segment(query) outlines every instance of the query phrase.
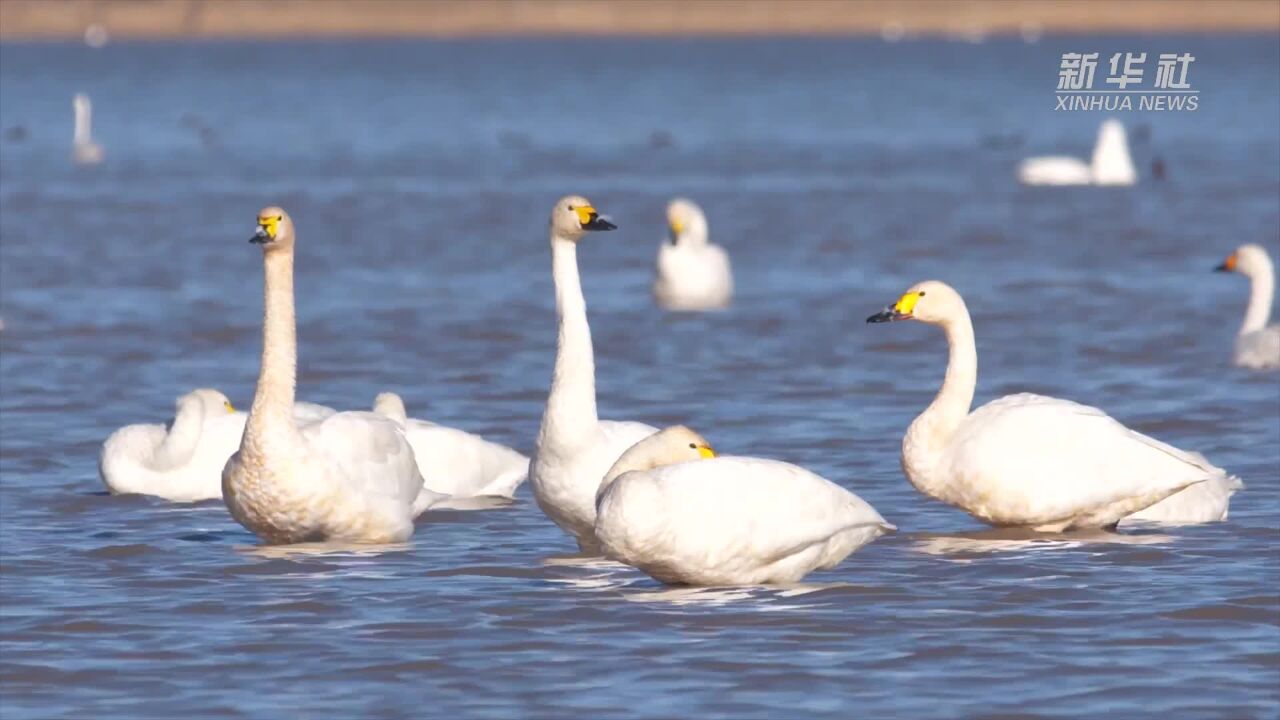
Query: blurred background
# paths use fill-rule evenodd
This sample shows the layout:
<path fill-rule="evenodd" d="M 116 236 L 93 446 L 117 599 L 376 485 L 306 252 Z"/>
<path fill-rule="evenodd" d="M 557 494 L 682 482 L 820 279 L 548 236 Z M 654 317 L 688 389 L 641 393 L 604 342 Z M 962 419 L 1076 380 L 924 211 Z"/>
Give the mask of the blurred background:
<path fill-rule="evenodd" d="M 849 717 L 852 712 L 889 717 L 1277 717 L 1280 636 L 1280 383 L 1230 363 L 1248 292 L 1245 278 L 1209 272 L 1244 241 L 1280 254 L 1280 4 L 1273 2 L 544 2 L 0 0 L 0 717 L 400 717 L 427 712 L 458 717 Z M 552 203 L 567 192 L 587 195 L 620 229 L 585 241 L 579 254 L 595 344 L 601 416 L 697 427 L 722 451 L 794 461 L 855 491 L 901 528 L 800 589 L 670 592 L 633 570 L 557 563 L 574 548 L 522 488 L 509 508 L 432 514 L 402 552 L 268 556 L 217 501 L 187 505 L 104 493 L 95 467 L 102 440 L 125 423 L 166 421 L 179 394 L 211 385 L 247 406 L 257 377 L 261 330 L 261 253 L 248 243 L 259 207 L 282 204 L 298 224 L 299 398 L 362 409 L 383 389 L 401 392 L 411 413 L 531 451 L 549 384 L 556 335 L 546 225 Z M 1245 479 L 1226 523 L 1127 534 L 1111 542 L 1000 542 L 969 516 L 915 493 L 898 466 L 902 432 L 938 390 L 946 347 L 935 327 L 863 322 L 923 278 L 942 278 L 963 292 L 975 319 L 980 361 L 978 404 L 1010 392 L 1037 391 L 1099 406 L 1130 426 L 1204 455 Z M 735 266 L 735 303 L 719 313 L 665 314 L 650 299 L 654 257 L 667 232 L 664 205 L 677 194 L 698 200 Z M 1147 83 L 1159 53 L 1191 53 L 1197 111 L 1055 111 L 1062 54 L 1099 52 L 1098 88 L 1114 53 L 1148 53 Z M 1041 155 L 1090 156 L 1102 120 L 1122 121 L 1138 179 L 1128 186 L 1031 187 L 1018 182 L 1021 162 Z"/>

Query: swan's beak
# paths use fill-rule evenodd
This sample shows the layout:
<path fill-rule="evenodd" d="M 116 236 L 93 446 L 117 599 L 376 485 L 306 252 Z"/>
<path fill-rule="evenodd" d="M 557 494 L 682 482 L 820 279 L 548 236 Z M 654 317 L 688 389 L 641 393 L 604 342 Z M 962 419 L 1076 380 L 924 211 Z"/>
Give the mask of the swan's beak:
<path fill-rule="evenodd" d="M 225 408 L 229 414 L 234 413 L 235 411 L 234 407 L 229 400 L 224 403 Z"/>
<path fill-rule="evenodd" d="M 921 295 L 921 292 L 907 292 L 891 307 L 889 307 L 867 318 L 866 323 L 880 323 L 914 319 L 912 312 Z"/>
<path fill-rule="evenodd" d="M 596 210 L 590 205 L 582 205 L 573 209 L 577 213 L 579 222 L 582 229 L 590 231 L 603 231 L 614 230 L 617 226 L 600 216 Z"/>
<path fill-rule="evenodd" d="M 1237 256 L 1233 252 L 1224 262 L 1213 268 L 1214 271 L 1219 272 L 1231 272 L 1235 270 L 1237 263 Z"/>
<path fill-rule="evenodd" d="M 709 446 L 701 446 L 697 448 L 701 458 L 706 459 L 711 459 L 716 457 L 715 451 Z"/>
<path fill-rule="evenodd" d="M 275 217 L 267 217 L 258 219 L 258 226 L 254 234 L 249 240 L 250 243 L 261 244 L 269 244 L 275 240 L 278 230 L 278 224 L 280 219 Z"/>

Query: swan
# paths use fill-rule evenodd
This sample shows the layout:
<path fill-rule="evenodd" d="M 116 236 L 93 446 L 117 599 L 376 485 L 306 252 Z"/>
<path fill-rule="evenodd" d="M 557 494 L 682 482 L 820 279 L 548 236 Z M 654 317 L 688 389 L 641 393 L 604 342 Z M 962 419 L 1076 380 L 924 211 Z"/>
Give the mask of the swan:
<path fill-rule="evenodd" d="M 1130 156 L 1125 129 L 1118 119 L 1109 118 L 1101 123 L 1096 144 L 1089 164 L 1075 157 L 1063 156 L 1034 157 L 1024 160 L 1019 167 L 1019 177 L 1022 183 L 1029 185 L 1133 185 L 1138 178 Z"/>
<path fill-rule="evenodd" d="M 947 337 L 950 356 L 941 389 L 933 403 L 910 424 L 902 444 L 902 466 L 909 481 L 923 494 L 960 508 L 990 525 L 1026 527 L 1040 531 L 1113 527 L 1121 520 L 1162 502 L 1170 503 L 1153 518 L 1168 522 L 1198 522 L 1226 519 L 1229 496 L 1243 485 L 1195 453 L 1186 452 L 1129 429 L 1098 409 L 1061 399 L 1025 393 L 1003 397 L 970 412 L 976 382 L 977 360 L 973 329 L 967 308 L 959 293 L 941 281 L 926 281 L 913 286 L 891 307 L 866 319 L 870 323 L 913 319 L 942 327 Z"/>
<path fill-rule="evenodd" d="M 1274 289 L 1274 274 L 1272 262 L 1264 248 L 1256 244 L 1244 244 L 1214 270 L 1222 272 L 1236 272 L 1249 278 L 1251 285 L 1251 293 L 1244 320 L 1237 334 L 1234 361 L 1236 365 L 1253 369 L 1271 369 L 1280 368 L 1280 325 L 1267 325 L 1271 312 Z"/>
<path fill-rule="evenodd" d="M 669 310 L 694 311 L 724 308 L 731 302 L 733 291 L 733 281 L 729 257 L 723 248 L 708 241 L 707 221 L 701 208 L 690 200 L 679 198 L 670 202 L 667 208 L 667 216 L 670 230 L 669 241 L 659 247 L 656 265 L 656 278 L 653 285 L 653 294 L 658 304 Z"/>
<path fill-rule="evenodd" d="M 174 418 L 169 424 L 133 424 L 118 429 L 107 438 L 102 447 L 99 460 L 99 476 L 112 494 L 147 494 L 182 503 L 220 497 L 220 474 L 223 466 L 238 444 L 243 421 L 236 422 L 234 409 L 228 398 L 218 390 L 201 388 L 177 398 Z"/>
<path fill-rule="evenodd" d="M 616 226 L 600 217 L 588 199 L 570 195 L 558 201 L 551 212 L 550 226 L 552 269 L 559 329 L 553 378 L 530 466 L 529 480 L 537 504 L 552 521 L 575 538 L 583 552 L 599 551 L 594 535 L 595 495 L 603 476 L 623 452 L 643 438 L 657 432 L 657 428 L 637 422 L 600 421 L 597 416 L 593 350 L 576 257 L 577 244 L 588 232 L 613 230 Z"/>
<path fill-rule="evenodd" d="M 719 457 L 701 435 L 684 426 L 673 426 L 641 440 L 621 455 L 605 476 L 598 491 L 595 533 L 607 557 L 634 566 L 663 583 L 706 586 L 795 583 L 814 569 L 830 569 L 859 548 L 895 528 L 859 497 L 810 471 L 785 462 L 749 457 Z"/>
<path fill-rule="evenodd" d="M 433 491 L 457 498 L 484 496 L 511 497 L 528 475 L 529 459 L 515 450 L 467 432 L 422 420 L 408 418 L 402 398 L 397 393 L 385 392 L 375 397 L 374 412 L 393 419 L 403 427 L 427 487 Z"/>
<path fill-rule="evenodd" d="M 87 95 L 83 93 L 77 93 L 73 99 L 73 107 L 75 115 L 75 121 L 73 143 L 73 159 L 76 164 L 89 165 L 101 163 L 104 157 L 103 147 L 93 141 L 91 135 L 91 128 L 92 112 L 91 103 Z"/>
<path fill-rule="evenodd" d="M 297 352 L 293 281 L 293 266 L 296 236 L 291 218 L 279 207 L 267 207 L 259 213 L 257 230 L 250 241 L 262 245 L 265 275 L 263 348 L 259 378 L 239 449 L 228 460 L 222 474 L 223 499 L 235 520 L 271 544 L 317 541 L 388 543 L 404 541 L 414 533 L 414 517 L 437 499 L 425 487 L 410 446 L 401 427 L 392 420 L 371 412 L 337 412 L 315 422 L 300 423 L 293 418 Z"/>
<path fill-rule="evenodd" d="M 115 494 L 145 494 L 177 502 L 189 502 L 222 498 L 221 474 L 227 460 L 239 446 L 247 418 L 246 413 L 235 410 L 228 398 L 220 391 L 205 388 L 193 391 L 177 399 L 175 416 L 169 424 L 137 424 L 122 427 L 107 438 L 100 453 L 99 474 L 109 491 Z M 299 401 L 293 411 L 298 422 L 310 422 L 335 413 L 330 407 Z"/>

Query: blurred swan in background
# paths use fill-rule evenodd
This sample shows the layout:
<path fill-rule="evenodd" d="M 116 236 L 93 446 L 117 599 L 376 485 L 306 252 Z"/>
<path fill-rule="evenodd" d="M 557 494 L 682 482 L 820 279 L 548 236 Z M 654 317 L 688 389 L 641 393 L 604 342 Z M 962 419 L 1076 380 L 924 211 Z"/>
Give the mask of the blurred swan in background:
<path fill-rule="evenodd" d="M 707 221 L 701 208 L 690 200 L 679 198 L 670 202 L 666 210 L 670 233 L 668 242 L 659 247 L 653 293 L 659 305 L 669 310 L 694 311 L 722 308 L 732 302 L 733 282 L 729 258 L 725 250 L 717 245 L 709 243 Z"/>
<path fill-rule="evenodd" d="M 1133 185 L 1138 178 L 1130 156 L 1125 130 L 1119 120 L 1107 119 L 1101 124 L 1091 162 L 1087 164 L 1078 158 L 1067 156 L 1050 156 L 1029 158 L 1023 161 L 1019 168 L 1019 178 L 1022 183 L 1030 185 Z"/>
<path fill-rule="evenodd" d="M 392 543 L 404 541 L 414 533 L 413 518 L 439 498 L 425 487 L 403 429 L 395 421 L 371 412 L 338 412 L 312 423 L 300 423 L 293 417 L 297 356 L 293 277 L 295 234 L 291 218 L 277 206 L 259 212 L 257 231 L 250 241 L 262 245 L 265 276 L 263 348 L 259 378 L 239 449 L 227 462 L 222 475 L 223 499 L 235 520 L 271 544 L 326 541 Z"/>
<path fill-rule="evenodd" d="M 94 142 L 91 136 L 92 122 L 92 107 L 88 96 L 83 93 L 77 93 L 73 98 L 73 106 L 75 117 L 73 144 L 73 160 L 76 164 L 85 165 L 99 164 L 104 159 L 104 153 L 103 147 Z"/>
<path fill-rule="evenodd" d="M 1234 272 L 1244 275 L 1250 280 L 1251 288 L 1250 297 L 1243 322 L 1238 332 L 1234 352 L 1235 365 L 1253 369 L 1280 369 L 1280 325 L 1267 325 L 1271 314 L 1274 290 L 1274 269 L 1271 259 L 1264 248 L 1256 244 L 1245 244 L 1236 249 L 1216 270 L 1222 272 Z"/>
<path fill-rule="evenodd" d="M 105 441 L 100 454 L 99 468 L 100 478 L 112 494 L 145 494 L 177 502 L 189 502 L 221 498 L 221 474 L 227 460 L 239 447 L 247 416 L 244 412 L 236 411 L 223 393 L 213 389 L 197 389 L 177 399 L 175 417 L 167 424 L 135 424 L 120 428 Z M 300 402 L 295 405 L 295 418 L 301 423 L 312 422 L 335 413 L 332 409 L 311 403 Z"/>
<path fill-rule="evenodd" d="M 408 418 L 402 398 L 395 393 L 385 392 L 376 396 L 373 411 L 396 421 L 404 427 L 406 437 L 413 449 L 420 473 L 429 489 L 458 498 L 481 496 L 511 497 L 528 475 L 529 459 L 515 450 L 467 432 L 418 419 Z"/>
<path fill-rule="evenodd" d="M 622 455 L 604 477 L 598 493 L 595 532 L 606 556 L 636 567 L 663 583 L 701 586 L 795 583 L 814 569 L 831 569 L 854 551 L 895 528 L 859 497 L 803 468 L 783 462 L 749 457 L 717 457 L 705 438 L 686 427 L 675 425 L 639 441 Z"/>
<path fill-rule="evenodd" d="M 593 349 L 576 256 L 577 245 L 589 232 L 614 230 L 616 226 L 600 217 L 589 201 L 581 196 L 568 196 L 558 201 L 551 212 L 550 226 L 552 269 L 559 329 L 553 379 L 530 466 L 529 479 L 537 504 L 558 526 L 577 539 L 580 549 L 587 552 L 599 551 L 594 534 L 596 492 L 604 475 L 624 451 L 658 429 L 641 423 L 600 421 L 597 414 Z"/>
<path fill-rule="evenodd" d="M 1196 453 L 1186 452 L 1129 429 L 1096 408 L 1060 399 L 1025 393 L 1003 397 L 970 412 L 977 376 L 977 356 L 970 316 L 961 295 L 944 283 L 929 280 L 913 286 L 890 308 L 868 318 L 868 323 L 914 319 L 942 327 L 947 337 L 950 356 L 941 389 L 932 404 L 912 422 L 903 440 L 902 465 L 909 480 L 921 493 L 960 508 L 994 526 L 1025 527 L 1047 532 L 1075 529 L 1112 527 L 1125 518 L 1187 523 L 1227 519 L 1229 497 L 1243 485 Z"/>

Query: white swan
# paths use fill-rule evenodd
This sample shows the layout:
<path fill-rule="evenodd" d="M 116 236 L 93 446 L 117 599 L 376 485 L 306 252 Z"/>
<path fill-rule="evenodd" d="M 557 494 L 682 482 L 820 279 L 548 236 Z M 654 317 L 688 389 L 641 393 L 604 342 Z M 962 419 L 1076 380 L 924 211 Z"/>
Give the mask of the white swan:
<path fill-rule="evenodd" d="M 658 429 L 641 423 L 601 421 L 597 417 L 592 343 L 576 258 L 577 243 L 590 231 L 613 230 L 615 226 L 601 218 L 586 198 L 571 196 L 560 199 L 551 212 L 550 229 L 552 265 L 559 329 L 553 379 L 530 466 L 529 481 L 539 507 L 560 527 L 576 538 L 581 549 L 589 552 L 599 550 L 594 538 L 595 496 L 602 478 L 622 452 Z"/>
<path fill-rule="evenodd" d="M 859 548 L 893 529 L 869 504 L 845 489 L 801 467 L 778 461 L 747 457 L 717 457 L 704 438 L 686 427 L 675 426 L 649 436 L 626 451 L 604 477 L 598 494 L 595 533 L 607 556 L 638 568 L 663 583 L 690 585 L 733 585 L 794 583 L 814 569 L 830 569 Z"/>
<path fill-rule="evenodd" d="M 1234 360 L 1236 365 L 1253 369 L 1271 369 L 1280 368 L 1280 325 L 1267 325 L 1271 313 L 1274 289 L 1274 272 L 1272 262 L 1266 250 L 1257 244 L 1245 244 L 1236 249 L 1222 264 L 1216 267 L 1216 271 L 1240 273 L 1250 279 L 1251 287 L 1250 298 L 1244 318 L 1236 339 Z"/>
<path fill-rule="evenodd" d="M 970 413 L 977 375 L 977 360 L 973 329 L 965 303 L 959 294 L 943 282 L 929 281 L 912 286 L 893 307 L 868 318 L 868 323 L 912 319 L 943 327 L 948 341 L 950 356 L 942 387 L 933 403 L 912 422 L 903 440 L 902 465 L 907 478 L 921 493 L 955 506 L 994 526 L 1020 526 L 1052 532 L 1073 528 L 1109 527 L 1170 497 L 1175 500 L 1156 519 L 1172 522 L 1199 522 L 1226 518 L 1229 497 L 1241 484 L 1198 454 L 1186 452 L 1130 430 L 1098 409 L 1065 400 L 1031 394 L 1018 394 L 1000 398 Z M 1191 493 L 1177 500 L 1180 491 Z"/>
<path fill-rule="evenodd" d="M 293 417 L 297 351 L 293 285 L 294 227 L 288 215 L 278 207 L 261 210 L 253 242 L 262 244 L 265 273 L 263 351 L 257 387 L 239 450 L 228 460 L 222 476 L 223 498 L 235 520 L 270 543 L 325 541 L 384 543 L 404 541 L 414 532 L 413 517 L 436 499 L 425 488 L 411 448 L 398 423 L 371 412 L 337 412 L 317 422 L 299 424 Z"/>
<path fill-rule="evenodd" d="M 653 293 L 659 305 L 669 310 L 694 311 L 723 308 L 731 302 L 733 291 L 733 279 L 728 255 L 722 247 L 709 242 L 706 218 L 700 207 L 690 200 L 680 198 L 671 201 L 666 209 L 670 231 L 669 241 L 659 247 Z"/>
<path fill-rule="evenodd" d="M 75 117 L 75 121 L 73 141 L 73 161 L 78 164 L 85 165 L 97 164 L 103 161 L 104 155 L 103 147 L 92 140 L 91 134 L 92 118 L 92 110 L 90 101 L 87 95 L 83 93 L 77 93 L 73 99 L 73 106 Z"/>
<path fill-rule="evenodd" d="M 219 497 L 221 469 L 238 444 L 244 418 L 237 423 L 233 407 L 225 395 L 213 389 L 197 389 L 178 398 L 174 418 L 169 424 L 136 424 L 123 427 L 112 433 L 104 443 L 99 457 L 99 475 L 106 487 L 114 494 L 147 494 L 183 503 Z"/>
<path fill-rule="evenodd" d="M 457 498 L 488 496 L 511 497 L 528 475 L 529 459 L 517 451 L 474 434 L 422 420 L 408 418 L 402 398 L 395 393 L 383 392 L 376 397 L 373 409 L 377 413 L 393 419 L 404 427 L 406 437 L 411 445 L 426 486 L 433 491 Z"/>
<path fill-rule="evenodd" d="M 1029 158 L 1023 161 L 1019 168 L 1019 178 L 1022 183 L 1030 185 L 1132 185 L 1137 181 L 1137 175 L 1129 153 L 1127 138 L 1123 125 L 1117 119 L 1106 119 L 1100 126 L 1096 144 L 1089 165 L 1077 158 L 1068 156 L 1050 156 Z"/>

